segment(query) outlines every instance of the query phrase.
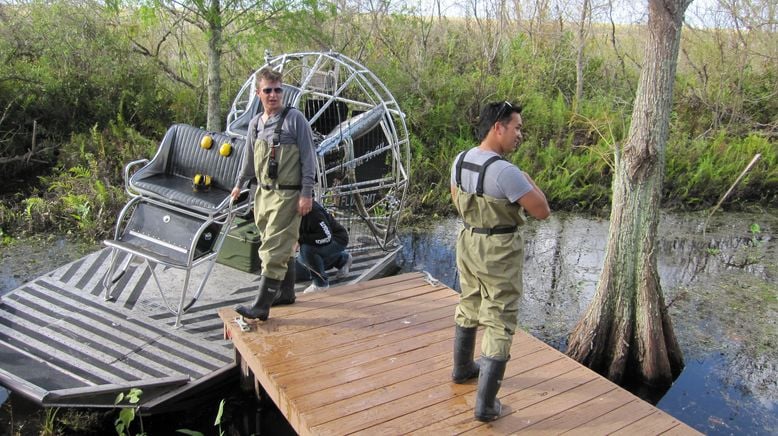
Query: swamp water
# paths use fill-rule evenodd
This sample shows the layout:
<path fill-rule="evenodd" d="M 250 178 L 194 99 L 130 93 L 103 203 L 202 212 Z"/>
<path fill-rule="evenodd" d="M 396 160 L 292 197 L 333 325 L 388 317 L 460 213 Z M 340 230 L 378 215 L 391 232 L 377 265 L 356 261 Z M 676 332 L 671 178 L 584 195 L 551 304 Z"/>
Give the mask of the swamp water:
<path fill-rule="evenodd" d="M 776 405 L 778 398 L 778 337 L 778 211 L 759 213 L 719 213 L 710 220 L 703 236 L 704 214 L 663 214 L 659 227 L 658 264 L 665 299 L 669 304 L 676 335 L 683 350 L 686 367 L 673 386 L 656 401 L 657 407 L 706 434 L 774 434 L 778 428 Z M 567 335 L 591 301 L 602 264 L 608 229 L 607 220 L 561 213 L 544 222 L 532 222 L 524 229 L 525 247 L 524 291 L 520 311 L 520 323 L 528 332 L 559 349 L 565 350 Z M 220 399 L 227 399 L 222 425 L 227 434 L 289 434 L 293 433 L 272 405 L 254 402 L 250 395 L 237 395 L 237 383 L 206 399 L 201 409 L 168 417 L 144 418 L 144 429 L 149 435 L 170 434 L 178 428 L 187 428 L 209 434 L 217 429 L 213 425 Z M 427 226 L 402 233 L 404 265 L 401 272 L 425 271 L 451 288 L 458 289 L 454 255 L 456 233 L 461 225 L 456 219 L 441 219 Z M 0 295 L 27 281 L 81 256 L 85 248 L 61 240 L 40 244 L 17 244 L 0 252 Z M 0 402 L 5 402 L 0 413 L 0 434 L 38 434 L 46 414 L 16 398 L 7 401 L 8 392 L 0 388 Z M 113 434 L 113 415 L 105 413 L 102 422 L 93 423 L 83 434 Z M 69 420 L 82 419 L 75 412 Z"/>

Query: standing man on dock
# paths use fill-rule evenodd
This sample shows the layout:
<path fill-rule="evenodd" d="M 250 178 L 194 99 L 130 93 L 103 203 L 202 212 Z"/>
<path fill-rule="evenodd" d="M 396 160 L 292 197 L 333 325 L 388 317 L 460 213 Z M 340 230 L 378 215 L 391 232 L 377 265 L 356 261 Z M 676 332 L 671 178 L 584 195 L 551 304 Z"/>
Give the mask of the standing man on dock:
<path fill-rule="evenodd" d="M 239 305 L 235 310 L 244 317 L 267 320 L 271 304 L 294 303 L 294 281 L 295 277 L 293 251 L 298 238 L 301 217 L 311 212 L 313 187 L 315 180 L 315 163 L 311 128 L 304 115 L 296 109 L 283 106 L 282 74 L 266 66 L 256 74 L 256 92 L 262 104 L 262 112 L 252 119 L 248 127 L 244 165 L 232 193 L 233 199 L 237 199 L 243 187 L 254 174 L 259 184 L 254 201 L 254 212 L 255 222 L 261 237 L 259 256 L 262 263 L 262 272 L 257 296 L 250 307 Z"/>
<path fill-rule="evenodd" d="M 522 294 L 523 240 L 518 228 L 526 222 L 521 208 L 536 219 L 546 219 L 551 213 L 544 194 L 527 174 L 503 157 L 516 150 L 522 141 L 521 106 L 506 101 L 487 104 L 481 111 L 478 129 L 480 145 L 459 154 L 453 163 L 451 175 L 451 194 L 455 206 L 464 223 L 464 227 L 458 235 L 456 249 L 461 292 L 460 301 L 455 311 L 454 367 L 452 377 L 454 383 L 462 383 L 474 377 L 479 377 L 474 414 L 477 420 L 486 422 L 498 419 L 501 411 L 501 404 L 496 397 L 509 359 L 513 336 L 518 325 L 518 305 Z M 480 362 L 473 361 L 476 332 L 479 325 L 485 326 Z"/>

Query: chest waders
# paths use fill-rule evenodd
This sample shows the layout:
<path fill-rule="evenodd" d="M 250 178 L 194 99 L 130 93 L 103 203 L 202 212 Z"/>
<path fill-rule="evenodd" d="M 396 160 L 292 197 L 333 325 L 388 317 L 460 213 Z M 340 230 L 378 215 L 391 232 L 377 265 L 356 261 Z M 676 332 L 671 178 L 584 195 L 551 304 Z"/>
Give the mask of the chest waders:
<path fill-rule="evenodd" d="M 496 397 L 510 354 L 513 336 L 518 324 L 518 304 L 522 293 L 523 241 L 518 229 L 525 222 L 520 206 L 507 200 L 488 196 L 483 193 L 484 175 L 488 167 L 501 158 L 496 155 L 480 165 L 463 161 L 466 153 L 462 153 L 455 166 L 455 177 L 457 188 L 455 206 L 464 223 L 464 227 L 458 235 L 456 249 L 461 291 L 459 303 L 455 311 L 454 371 L 451 378 L 456 382 L 461 382 L 478 374 L 479 378 L 474 417 L 481 421 L 492 421 L 499 417 L 501 406 Z M 475 194 L 463 190 L 461 184 L 461 173 L 464 168 L 478 173 Z M 485 327 L 482 342 L 481 358 L 478 363 L 473 363 L 473 359 L 476 331 L 479 324 Z"/>
<path fill-rule="evenodd" d="M 263 321 L 268 318 L 271 304 L 291 304 L 295 301 L 294 288 L 295 276 L 293 250 L 299 235 L 300 216 L 298 210 L 302 178 L 299 148 L 297 144 L 281 144 L 280 135 L 284 120 L 290 108 L 286 107 L 281 114 L 276 126 L 271 143 L 263 139 L 257 139 L 254 144 L 254 167 L 259 185 L 255 194 L 254 205 L 255 222 L 261 238 L 261 244 L 258 250 L 262 268 L 258 294 L 251 307 L 239 306 L 235 309 L 240 315 L 250 318 L 258 318 Z"/>

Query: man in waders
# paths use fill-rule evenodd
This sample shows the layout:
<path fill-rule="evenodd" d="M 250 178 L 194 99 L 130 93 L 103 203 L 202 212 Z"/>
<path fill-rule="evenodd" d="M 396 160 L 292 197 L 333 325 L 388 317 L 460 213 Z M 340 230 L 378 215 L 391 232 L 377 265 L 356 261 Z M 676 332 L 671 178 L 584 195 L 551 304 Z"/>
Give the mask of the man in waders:
<path fill-rule="evenodd" d="M 474 414 L 478 421 L 492 421 L 500 418 L 501 404 L 496 397 L 509 359 L 513 336 L 518 324 L 518 305 L 522 293 L 523 241 L 518 229 L 525 221 L 522 209 L 536 219 L 546 219 L 551 213 L 544 194 L 529 176 L 503 157 L 517 149 L 522 140 L 521 106 L 505 102 L 487 104 L 481 111 L 478 130 L 480 145 L 459 154 L 452 165 L 451 190 L 453 202 L 464 223 L 457 240 L 456 249 L 461 291 L 459 303 L 455 311 L 455 329 L 453 382 L 460 384 L 478 376 L 478 386 Z M 484 326 L 480 360 L 476 363 L 473 359 L 477 327 Z"/>
<path fill-rule="evenodd" d="M 271 304 L 291 304 L 295 301 L 294 286 L 295 276 L 293 251 L 298 238 L 301 217 L 307 214 L 312 209 L 312 194 L 315 177 L 315 169 L 312 133 L 305 116 L 299 110 L 283 105 L 282 73 L 264 67 L 256 76 L 256 92 L 262 104 L 262 111 L 249 124 L 246 139 L 246 155 L 243 168 L 232 192 L 233 199 L 237 199 L 241 189 L 254 174 L 257 178 L 258 186 L 254 201 L 254 217 L 261 239 L 259 253 L 262 269 L 258 293 L 251 306 L 237 306 L 235 310 L 243 317 L 264 320 L 268 319 Z"/>

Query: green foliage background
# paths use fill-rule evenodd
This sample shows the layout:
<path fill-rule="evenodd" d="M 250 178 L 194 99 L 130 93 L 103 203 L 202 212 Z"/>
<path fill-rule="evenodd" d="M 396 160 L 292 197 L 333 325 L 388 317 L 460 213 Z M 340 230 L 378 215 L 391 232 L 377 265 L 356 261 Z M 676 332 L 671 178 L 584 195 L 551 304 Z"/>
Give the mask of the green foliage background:
<path fill-rule="evenodd" d="M 475 145 L 473 132 L 480 106 L 487 101 L 510 100 L 524 104 L 525 143 L 510 159 L 531 175 L 547 195 L 553 208 L 601 213 L 610 206 L 612 149 L 626 140 L 639 70 L 644 28 L 592 24 L 586 44 L 583 99 L 574 105 L 576 73 L 576 25 L 553 21 L 528 27 L 527 23 L 512 23 L 507 32 L 495 32 L 494 23 L 424 16 L 409 8 L 393 7 L 371 12 L 312 0 L 289 4 L 284 13 L 253 27 L 244 25 L 264 12 L 257 9 L 225 30 L 222 60 L 224 114 L 248 75 L 262 64 L 264 50 L 274 53 L 333 49 L 362 62 L 386 83 L 408 116 L 412 151 L 412 178 L 408 206 L 415 215 L 451 214 L 447 171 L 456 153 Z M 176 122 L 203 125 L 206 117 L 206 35 L 189 25 L 174 25 L 154 2 L 94 3 L 90 1 L 37 1 L 0 5 L 0 165 L 7 181 L 0 190 L 0 235 L 58 230 L 98 239 L 107 235 L 125 201 L 121 167 L 131 160 L 151 157 L 166 128 Z M 755 29 L 744 35 L 729 29 L 688 29 L 684 31 L 666 159 L 663 205 L 671 208 L 698 209 L 714 205 L 757 152 L 763 156 L 723 206 L 778 206 L 778 98 L 778 44 L 775 33 Z"/>

